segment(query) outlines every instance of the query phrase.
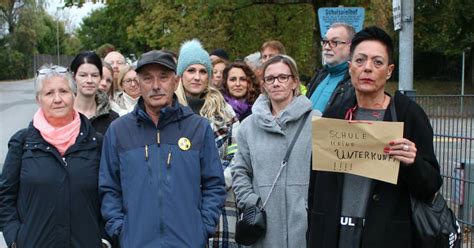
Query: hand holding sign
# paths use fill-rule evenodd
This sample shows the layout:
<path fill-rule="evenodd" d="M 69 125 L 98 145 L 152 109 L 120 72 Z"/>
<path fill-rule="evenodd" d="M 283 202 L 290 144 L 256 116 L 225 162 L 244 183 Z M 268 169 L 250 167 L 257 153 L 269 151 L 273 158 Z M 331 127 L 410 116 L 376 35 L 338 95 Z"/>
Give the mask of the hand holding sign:
<path fill-rule="evenodd" d="M 384 148 L 384 152 L 403 163 L 405 165 L 409 165 L 413 164 L 415 159 L 417 150 L 416 145 L 416 144 L 407 139 L 401 138 L 403 139 L 397 139 L 390 142 L 388 146 Z"/>
<path fill-rule="evenodd" d="M 351 122 L 344 120 L 324 118 L 313 118 L 313 131 L 312 135 L 313 145 L 313 170 L 348 173 L 367 177 L 395 184 L 397 183 L 399 167 L 399 161 L 386 152 L 386 148 L 390 141 L 402 139 L 403 133 L 403 123 L 395 122 L 381 122 L 377 121 L 369 122 Z"/>

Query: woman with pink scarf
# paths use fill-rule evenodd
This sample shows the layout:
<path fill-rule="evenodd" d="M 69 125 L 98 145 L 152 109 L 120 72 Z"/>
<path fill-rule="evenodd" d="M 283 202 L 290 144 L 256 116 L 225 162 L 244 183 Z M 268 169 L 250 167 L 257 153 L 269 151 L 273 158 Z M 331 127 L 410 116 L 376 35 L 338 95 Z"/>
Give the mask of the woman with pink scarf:
<path fill-rule="evenodd" d="M 101 247 L 109 242 L 101 239 L 102 228 L 98 190 L 98 172 L 102 137 L 95 132 L 87 118 L 73 109 L 76 86 L 68 69 L 60 66 L 43 66 L 37 73 L 35 84 L 36 99 L 39 107 L 28 127 L 17 132 L 8 143 L 8 151 L 0 180 L 0 228 L 9 247 Z"/>

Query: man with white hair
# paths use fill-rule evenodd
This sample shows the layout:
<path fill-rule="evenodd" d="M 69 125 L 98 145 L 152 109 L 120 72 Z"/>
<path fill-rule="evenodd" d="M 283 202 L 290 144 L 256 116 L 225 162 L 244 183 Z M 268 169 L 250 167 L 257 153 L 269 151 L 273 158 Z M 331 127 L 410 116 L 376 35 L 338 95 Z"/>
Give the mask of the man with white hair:
<path fill-rule="evenodd" d="M 313 109 L 317 109 L 323 113 L 329 107 L 341 102 L 345 93 L 351 92 L 352 88 L 350 77 L 348 73 L 348 62 L 350 58 L 350 44 L 355 32 L 353 27 L 344 23 L 333 23 L 326 33 L 325 37 L 321 41 L 323 58 L 325 63 L 324 67 L 311 79 L 308 85 L 308 91 L 306 95 L 313 102 Z"/>

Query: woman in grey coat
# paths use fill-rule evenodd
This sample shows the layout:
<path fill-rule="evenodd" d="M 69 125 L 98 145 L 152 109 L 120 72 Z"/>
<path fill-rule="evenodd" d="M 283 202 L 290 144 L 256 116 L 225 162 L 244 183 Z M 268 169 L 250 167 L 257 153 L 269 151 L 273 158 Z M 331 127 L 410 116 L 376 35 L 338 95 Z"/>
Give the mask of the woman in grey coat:
<path fill-rule="evenodd" d="M 249 207 L 263 204 L 277 175 L 282 161 L 300 123 L 305 115 L 311 113 L 311 101 L 304 96 L 300 95 L 299 89 L 300 83 L 295 62 L 290 57 L 283 55 L 278 55 L 267 61 L 263 66 L 263 92 L 253 105 L 252 114 L 241 123 L 237 138 L 239 149 L 235 158 L 235 164 L 232 168 L 233 185 L 238 207 L 241 211 Z M 311 118 L 308 118 L 294 146 L 286 167 L 285 166 L 265 207 L 267 216 L 266 235 L 251 247 L 306 247 L 305 235 L 307 228 L 307 213 L 306 208 L 311 156 Z"/>

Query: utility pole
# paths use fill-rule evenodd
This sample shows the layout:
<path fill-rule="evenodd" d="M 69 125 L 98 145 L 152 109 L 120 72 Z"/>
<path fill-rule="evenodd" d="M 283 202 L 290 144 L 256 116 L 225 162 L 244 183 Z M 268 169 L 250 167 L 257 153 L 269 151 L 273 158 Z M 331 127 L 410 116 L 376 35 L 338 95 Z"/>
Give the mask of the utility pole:
<path fill-rule="evenodd" d="M 409 96 L 414 96 L 415 92 L 413 89 L 413 58 L 414 50 L 413 46 L 414 32 L 414 0 L 402 0 L 401 4 L 402 14 L 401 20 L 402 26 L 399 36 L 399 90 L 403 92 Z"/>
<path fill-rule="evenodd" d="M 56 15 L 57 21 L 57 30 L 56 34 L 57 46 L 57 65 L 60 65 L 60 53 L 59 36 L 59 20 L 60 22 L 59 17 L 59 10 L 63 9 L 61 7 L 57 7 L 57 17 Z"/>

